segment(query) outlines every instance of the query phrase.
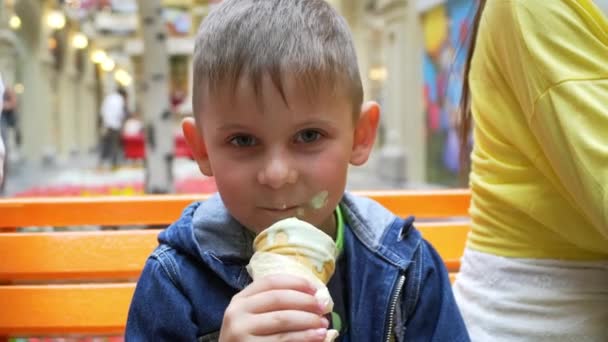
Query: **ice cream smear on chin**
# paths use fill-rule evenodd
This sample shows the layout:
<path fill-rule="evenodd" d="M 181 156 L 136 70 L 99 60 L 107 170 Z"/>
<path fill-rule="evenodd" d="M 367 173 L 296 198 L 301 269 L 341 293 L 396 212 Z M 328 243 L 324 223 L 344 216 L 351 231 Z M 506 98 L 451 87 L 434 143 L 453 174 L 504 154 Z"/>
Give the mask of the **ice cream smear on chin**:
<path fill-rule="evenodd" d="M 298 208 L 297 213 L 297 217 L 304 217 L 306 213 L 306 209 L 311 208 L 309 209 L 318 210 L 323 208 L 327 205 L 328 201 L 328 195 L 329 195 L 328 191 L 324 191 L 326 190 L 320 192 L 311 199 L 307 206 Z"/>
<path fill-rule="evenodd" d="M 323 191 L 318 194 L 312 198 L 310 204 L 313 209 L 320 209 L 326 206 L 328 201 L 328 195 L 329 195 L 328 191 Z"/>
<path fill-rule="evenodd" d="M 288 218 L 277 222 L 257 235 L 253 243 L 254 253 L 247 268 L 248 272 L 254 280 L 269 275 L 285 274 L 297 276 L 304 278 L 311 282 L 317 289 L 315 296 L 319 302 L 325 304 L 325 314 L 333 311 L 333 301 L 326 286 L 335 269 L 335 262 L 338 252 L 336 245 L 331 237 L 311 224 L 296 218 Z M 336 330 L 329 330 L 324 341 L 329 342 L 335 340 L 338 335 Z"/>

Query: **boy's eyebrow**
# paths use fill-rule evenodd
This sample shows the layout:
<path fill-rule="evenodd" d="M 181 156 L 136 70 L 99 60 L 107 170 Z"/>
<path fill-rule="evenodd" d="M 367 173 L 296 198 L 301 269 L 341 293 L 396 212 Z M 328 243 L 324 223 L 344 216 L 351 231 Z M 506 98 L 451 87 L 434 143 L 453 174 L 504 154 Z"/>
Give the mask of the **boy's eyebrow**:
<path fill-rule="evenodd" d="M 316 117 L 314 118 L 308 118 L 302 121 L 295 124 L 296 129 L 300 129 L 305 127 L 318 125 L 323 126 L 336 126 L 336 122 L 330 119 L 323 117 Z M 223 132 L 227 131 L 245 131 L 249 130 L 253 127 L 239 123 L 225 123 L 220 126 L 216 129 Z"/>
<path fill-rule="evenodd" d="M 315 118 L 306 120 L 297 124 L 297 127 L 302 127 L 315 125 L 334 126 L 336 123 L 333 121 L 322 117 L 320 118 Z"/>
<path fill-rule="evenodd" d="M 244 130 L 248 129 L 248 127 L 244 125 L 235 123 L 226 123 L 228 124 L 224 124 L 217 128 L 217 130 L 222 131 L 227 131 Z"/>

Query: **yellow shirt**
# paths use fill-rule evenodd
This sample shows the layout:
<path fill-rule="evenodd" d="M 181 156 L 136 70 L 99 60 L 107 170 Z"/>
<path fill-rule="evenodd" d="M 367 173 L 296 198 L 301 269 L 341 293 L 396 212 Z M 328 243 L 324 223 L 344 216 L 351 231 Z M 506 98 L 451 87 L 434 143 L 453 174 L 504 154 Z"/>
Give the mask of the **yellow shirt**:
<path fill-rule="evenodd" d="M 608 20 L 591 0 L 488 0 L 480 26 L 470 73 L 473 117 L 475 122 L 470 185 L 473 193 L 471 206 L 472 230 L 468 243 L 470 248 L 495 255 L 526 258 L 552 258 L 576 260 L 608 259 Z"/>

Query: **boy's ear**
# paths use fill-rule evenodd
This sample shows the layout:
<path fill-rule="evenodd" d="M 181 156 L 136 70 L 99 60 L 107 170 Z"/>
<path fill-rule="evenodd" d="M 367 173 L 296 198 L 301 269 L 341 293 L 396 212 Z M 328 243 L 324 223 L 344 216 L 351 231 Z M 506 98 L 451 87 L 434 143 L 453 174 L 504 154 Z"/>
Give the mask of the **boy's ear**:
<path fill-rule="evenodd" d="M 210 165 L 206 147 L 202 136 L 199 132 L 196 125 L 194 118 L 190 117 L 187 117 L 182 120 L 182 128 L 185 139 L 192 152 L 194 158 L 198 165 L 200 170 L 204 175 L 209 176 L 214 176 Z"/>
<path fill-rule="evenodd" d="M 368 101 L 362 105 L 361 113 L 355 125 L 354 140 L 350 163 L 357 166 L 363 164 L 367 161 L 372 150 L 375 142 L 378 127 L 380 119 L 380 109 L 378 104 L 372 101 Z"/>

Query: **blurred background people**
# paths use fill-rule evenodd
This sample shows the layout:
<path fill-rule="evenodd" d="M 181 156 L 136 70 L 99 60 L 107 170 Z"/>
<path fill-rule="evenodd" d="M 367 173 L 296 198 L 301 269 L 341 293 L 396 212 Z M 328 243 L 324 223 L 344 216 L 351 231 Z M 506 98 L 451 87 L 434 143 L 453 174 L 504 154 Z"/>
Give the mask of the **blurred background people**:
<path fill-rule="evenodd" d="M 4 130 L 4 125 L 1 125 L 0 128 L 0 195 L 4 194 L 4 183 L 5 165 L 4 160 L 5 162 L 5 156 L 4 135 L 5 137 Z M 4 87 L 1 75 L 0 76 L 0 107 L 3 107 L 3 99 Z M 0 122 L 3 122 L 3 113 L 0 113 Z"/>
<path fill-rule="evenodd" d="M 21 136 L 19 128 L 18 115 L 18 103 L 16 94 L 12 86 L 5 85 L 5 90 L 3 96 L 2 117 L 3 123 L 6 127 L 8 135 L 9 133 L 11 138 L 6 144 L 10 144 L 13 147 L 11 151 L 15 151 L 20 146 L 21 142 Z"/>
<path fill-rule="evenodd" d="M 115 91 L 108 94 L 103 101 L 101 109 L 102 129 L 102 136 L 100 150 L 100 157 L 98 167 L 100 169 L 104 169 L 106 163 L 113 169 L 117 169 L 121 151 L 121 131 L 127 116 L 127 94 L 125 88 L 119 87 Z"/>

